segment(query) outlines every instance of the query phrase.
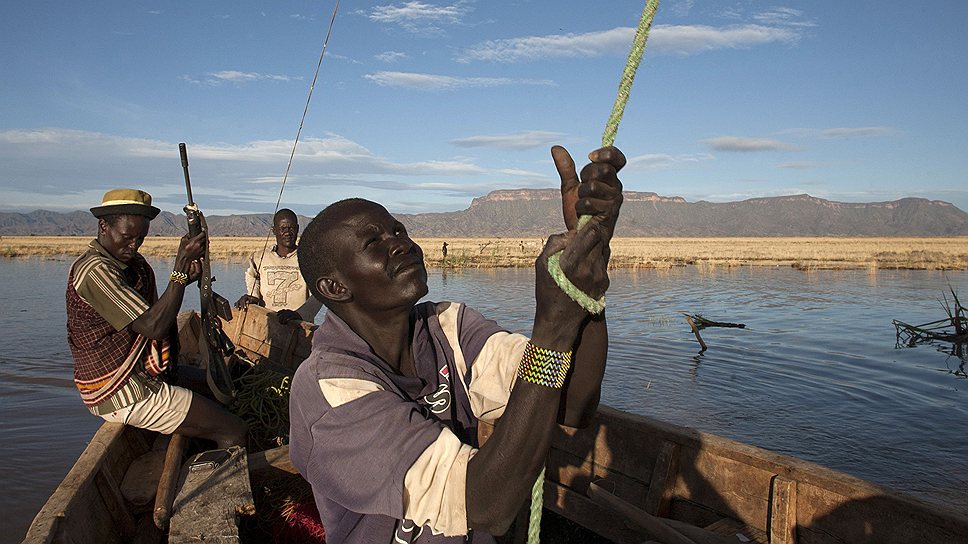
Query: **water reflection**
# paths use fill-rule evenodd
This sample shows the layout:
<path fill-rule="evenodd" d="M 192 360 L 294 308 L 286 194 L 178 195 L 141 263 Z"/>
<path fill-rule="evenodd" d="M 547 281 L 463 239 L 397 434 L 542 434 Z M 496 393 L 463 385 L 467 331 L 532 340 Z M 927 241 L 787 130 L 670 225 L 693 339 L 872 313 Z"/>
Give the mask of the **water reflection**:
<path fill-rule="evenodd" d="M 790 268 L 679 267 L 655 270 L 612 270 L 607 311 L 611 341 L 603 395 L 604 404 L 803 458 L 935 501 L 968 511 L 968 393 L 964 350 L 947 351 L 940 345 L 897 346 L 892 319 L 902 315 L 907 322 L 926 323 L 938 318 L 937 296 L 950 284 L 957 292 L 968 292 L 968 272 L 878 271 L 874 280 L 868 270 L 804 272 Z M 15 491 L 0 498 L 0 507 L 25 526 L 92 435 L 98 421 L 86 413 L 71 384 L 71 360 L 65 337 L 64 290 L 71 259 L 0 261 L 0 283 L 4 291 L 5 311 L 0 313 L 0 397 L 6 417 L 0 419 L 0 479 Z M 428 299 L 463 301 L 515 332 L 530 333 L 534 306 L 534 271 L 529 269 L 471 270 L 430 270 Z M 243 263 L 213 263 L 219 293 L 233 301 L 244 292 Z M 682 311 L 748 325 L 746 329 L 705 329 L 702 334 L 709 347 L 702 355 Z M 159 278 L 170 270 L 171 259 L 151 261 Z M 197 294 L 187 293 L 185 307 L 197 307 Z"/>

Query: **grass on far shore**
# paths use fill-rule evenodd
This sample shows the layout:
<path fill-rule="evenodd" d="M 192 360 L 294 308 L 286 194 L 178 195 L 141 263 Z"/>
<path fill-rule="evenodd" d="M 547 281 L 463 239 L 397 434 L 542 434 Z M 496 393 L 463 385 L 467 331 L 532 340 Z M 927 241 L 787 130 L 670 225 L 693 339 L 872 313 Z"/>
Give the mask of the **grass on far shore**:
<path fill-rule="evenodd" d="M 782 238 L 614 238 L 611 243 L 612 254 L 610 268 L 667 268 L 686 265 L 717 266 L 788 266 L 806 270 L 829 269 L 872 269 L 968 270 L 968 237 L 888 238 L 786 237 Z M 541 238 L 419 238 L 415 240 L 423 248 L 428 266 L 442 268 L 476 268 L 531 267 L 544 244 Z M 0 240 L 0 257 L 31 257 L 80 256 L 92 237 L 44 236 L 3 236 Z M 264 247 L 266 238 L 234 237 L 213 237 L 211 241 L 211 259 L 241 260 Z M 149 237 L 140 250 L 143 255 L 155 257 L 175 256 L 178 240 L 174 237 Z M 448 256 L 444 259 L 441 250 L 444 241 L 448 242 Z"/>

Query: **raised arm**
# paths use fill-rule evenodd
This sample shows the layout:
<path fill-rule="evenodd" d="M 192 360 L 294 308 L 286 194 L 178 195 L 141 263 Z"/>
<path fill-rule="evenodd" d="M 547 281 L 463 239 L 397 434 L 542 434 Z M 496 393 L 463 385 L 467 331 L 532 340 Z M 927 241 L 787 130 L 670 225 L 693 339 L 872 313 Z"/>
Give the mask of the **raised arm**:
<path fill-rule="evenodd" d="M 585 228 L 550 237 L 536 264 L 536 309 L 532 336 L 503 416 L 488 441 L 468 463 L 466 489 L 468 526 L 497 534 L 504 534 L 527 495 L 547 456 L 559 414 L 563 390 L 555 378 L 564 379 L 576 345 L 575 371 L 569 380 L 595 382 L 581 388 L 569 384 L 569 389 L 581 390 L 584 397 L 593 396 L 595 405 L 604 367 L 604 355 L 607 342 L 603 319 L 589 320 L 587 312 L 563 293 L 547 271 L 548 258 L 561 250 L 560 264 L 567 277 L 585 292 L 596 298 L 607 290 L 607 245 L 621 201 L 621 187 L 615 174 L 618 168 L 616 156 L 624 160 L 619 151 L 608 148 L 590 154 L 595 168 L 585 168 L 575 194 L 578 212 L 591 211 L 594 216 Z M 593 368 L 579 372 L 576 366 L 585 364 Z M 617 204 L 613 194 L 617 184 L 619 197 Z"/>
<path fill-rule="evenodd" d="M 577 229 L 579 215 L 588 215 L 593 217 L 584 228 L 595 228 L 602 243 L 595 248 L 602 253 L 594 257 L 599 264 L 607 268 L 610 256 L 609 243 L 612 237 L 623 199 L 622 185 L 616 174 L 627 164 L 624 155 L 615 147 L 602 148 L 589 154 L 590 163 L 583 168 L 580 181 L 576 171 L 574 162 L 564 147 L 554 146 L 551 151 L 561 182 L 562 208 L 565 225 L 570 233 Z M 574 347 L 572 369 L 562 395 L 558 423 L 572 427 L 586 427 L 594 415 L 600 399 L 601 383 L 604 375 L 608 344 L 607 324 L 604 310 L 601 314 L 588 316 L 582 326 Z M 588 293 L 597 299 L 602 293 Z M 608 287 L 606 271 L 605 287 Z"/>
<path fill-rule="evenodd" d="M 129 325 L 133 331 L 146 337 L 157 340 L 163 339 L 170 331 L 176 320 L 178 312 L 181 306 L 187 284 L 198 279 L 201 269 L 198 259 L 203 256 L 206 240 L 206 233 L 202 232 L 190 239 L 187 235 L 181 238 L 172 271 L 188 274 L 188 280 L 184 284 L 170 279 L 166 289 L 157 302 Z"/>

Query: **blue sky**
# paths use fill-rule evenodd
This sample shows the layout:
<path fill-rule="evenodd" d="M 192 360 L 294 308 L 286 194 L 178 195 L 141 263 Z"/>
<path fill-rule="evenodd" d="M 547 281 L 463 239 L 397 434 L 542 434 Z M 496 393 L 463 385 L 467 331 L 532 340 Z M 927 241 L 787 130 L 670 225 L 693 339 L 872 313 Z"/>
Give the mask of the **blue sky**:
<path fill-rule="evenodd" d="M 630 160 L 622 176 L 626 189 L 695 200 L 724 201 L 802 193 L 847 202 L 887 201 L 909 196 L 944 200 L 968 211 L 968 1 L 828 1 L 792 2 L 662 0 L 616 142 Z M 5 2 L 0 9 L 0 71 L 0 210 L 86 210 L 109 188 L 132 185 L 150 191 L 161 208 L 178 213 L 185 200 L 177 143 L 187 141 L 196 201 L 209 214 L 269 212 L 273 211 L 335 1 L 70 1 Z M 341 198 L 360 196 L 384 203 L 391 211 L 408 213 L 465 209 L 473 199 L 496 189 L 556 187 L 558 182 L 548 150 L 553 143 L 566 146 L 580 163 L 599 143 L 644 1 L 432 1 L 341 3 L 281 202 L 306 216 Z"/>

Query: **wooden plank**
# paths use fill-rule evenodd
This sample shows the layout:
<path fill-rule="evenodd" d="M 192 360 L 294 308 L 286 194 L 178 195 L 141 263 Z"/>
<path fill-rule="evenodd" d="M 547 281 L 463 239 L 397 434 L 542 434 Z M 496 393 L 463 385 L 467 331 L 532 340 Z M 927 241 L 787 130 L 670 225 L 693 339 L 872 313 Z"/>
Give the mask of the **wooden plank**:
<path fill-rule="evenodd" d="M 768 526 L 769 526 L 770 544 L 796 544 L 797 514 L 797 482 L 778 476 L 773 479 L 772 488 L 770 515 Z"/>
<path fill-rule="evenodd" d="M 739 520 L 761 530 L 766 530 L 770 492 L 770 483 L 774 475 L 758 467 L 702 449 L 682 448 L 679 462 L 681 467 L 692 467 L 681 469 L 673 492 L 676 496 L 710 508 L 723 516 Z"/>
<path fill-rule="evenodd" d="M 67 475 L 35 517 L 22 542 L 31 544 L 38 543 L 63 542 L 68 534 L 76 544 L 121 542 L 120 538 L 102 500 L 95 487 L 95 476 L 100 470 L 110 469 L 113 475 L 126 469 L 134 456 L 140 455 L 143 451 L 131 451 L 132 441 L 126 440 L 125 433 L 145 432 L 114 423 L 103 423 Z"/>
<path fill-rule="evenodd" d="M 279 447 L 249 454 L 247 460 L 250 474 L 255 475 L 270 469 L 280 470 L 292 474 L 299 474 L 298 470 L 293 466 L 289 454 L 289 445 L 284 445 Z"/>
<path fill-rule="evenodd" d="M 607 480 L 597 480 L 590 485 L 589 492 L 589 498 L 596 503 L 606 507 L 611 510 L 614 514 L 630 521 L 667 544 L 697 544 L 697 541 L 665 523 L 660 519 L 641 510 L 611 493 L 608 488 L 609 486 Z"/>
<path fill-rule="evenodd" d="M 134 538 L 136 531 L 135 519 L 127 507 L 117 482 L 108 470 L 100 470 L 95 476 L 95 485 L 103 503 L 122 539 L 128 542 Z"/>
<path fill-rule="evenodd" d="M 253 359 L 268 359 L 281 366 L 294 370 L 311 352 L 311 337 L 316 325 L 306 322 L 291 322 L 283 325 L 275 319 L 275 314 L 260 306 L 250 305 L 243 311 L 235 311 L 232 321 L 222 321 L 223 329 L 236 346 Z"/>
<path fill-rule="evenodd" d="M 742 542 L 750 542 L 754 544 L 770 544 L 767 533 L 734 520 L 724 518 L 711 525 L 705 527 L 706 530 L 722 536 L 733 537 Z"/>
<path fill-rule="evenodd" d="M 649 485 L 649 490 L 644 502 L 644 510 L 648 513 L 662 517 L 668 517 L 672 500 L 672 495 L 678 472 L 678 463 L 681 446 L 670 441 L 664 441 L 655 463 Z"/>
<path fill-rule="evenodd" d="M 875 494 L 862 498 L 848 498 L 830 490 L 799 481 L 797 487 L 798 544 L 824 544 L 835 542 L 899 544 L 914 542 L 923 542 L 951 544 L 968 542 L 968 517 L 949 515 L 940 506 L 926 505 L 915 500 L 888 494 Z"/>
<path fill-rule="evenodd" d="M 234 446 L 225 450 L 231 456 L 216 467 L 197 468 L 188 463 L 185 473 L 184 482 L 174 502 L 174 512 L 170 523 L 169 544 L 179 544 L 210 542 L 220 544 L 239 543 L 238 523 L 240 515 L 251 515 L 255 513 L 255 506 L 249 479 L 247 459 L 244 448 Z"/>
<path fill-rule="evenodd" d="M 544 490 L 544 507 L 610 540 L 616 544 L 639 544 L 648 538 L 647 533 L 618 518 L 606 508 L 593 502 L 585 496 L 575 492 L 550 480 L 546 480 Z"/>
<path fill-rule="evenodd" d="M 617 495 L 635 504 L 643 504 L 648 491 L 648 485 L 644 482 L 621 473 L 612 471 L 609 467 L 594 464 L 589 459 L 580 460 L 571 455 L 552 449 L 547 462 L 547 477 L 581 494 L 587 494 L 589 483 L 595 479 L 606 478 L 612 481 Z"/>
<path fill-rule="evenodd" d="M 940 505 L 928 504 L 843 473 L 803 460 L 779 454 L 727 439 L 602 406 L 592 424 L 584 430 L 564 430 L 555 436 L 553 446 L 558 465 L 547 477 L 551 480 L 559 479 L 577 492 L 595 474 L 621 475 L 632 481 L 650 482 L 664 440 L 680 445 L 678 476 L 673 490 L 670 517 L 704 526 L 726 516 L 765 532 L 771 512 L 770 500 L 771 484 L 774 475 L 796 483 L 797 544 L 825 544 L 831 542 L 968 542 L 968 516 Z"/>

